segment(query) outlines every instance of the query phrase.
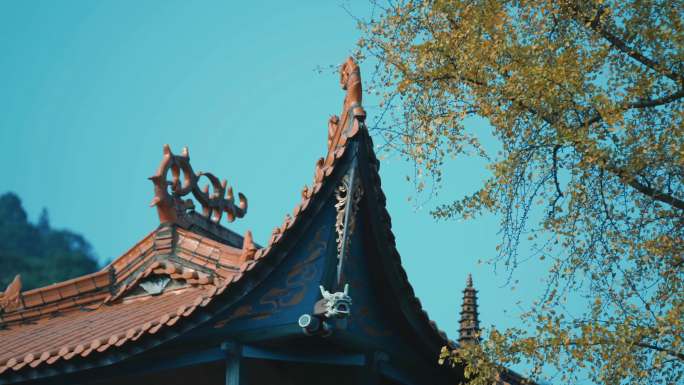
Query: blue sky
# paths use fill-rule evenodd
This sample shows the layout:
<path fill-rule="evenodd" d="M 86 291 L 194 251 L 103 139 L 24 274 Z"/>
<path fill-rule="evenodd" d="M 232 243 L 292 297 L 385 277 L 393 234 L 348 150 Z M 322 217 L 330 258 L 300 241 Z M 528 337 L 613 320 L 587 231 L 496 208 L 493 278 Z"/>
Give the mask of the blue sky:
<path fill-rule="evenodd" d="M 340 5 L 345 4 L 355 14 L 365 16 L 371 8 L 366 1 L 340 3 L 336 1 L 250 2 L 120 1 L 0 2 L 0 163 L 3 171 L 0 192 L 13 191 L 20 195 L 31 218 L 35 220 L 42 207 L 48 207 L 53 227 L 70 229 L 85 235 L 103 262 L 116 257 L 158 225 L 156 211 L 148 207 L 153 191 L 149 179 L 160 161 L 164 142 L 177 152 L 188 145 L 195 170 L 211 171 L 249 198 L 249 214 L 227 226 L 241 233 L 251 228 L 257 242 L 265 243 L 270 232 L 297 203 L 302 186 L 312 180 L 315 160 L 325 153 L 328 115 L 338 114 L 343 98 L 336 73 L 315 70 L 340 63 L 350 54 L 359 35 L 355 22 Z M 481 322 L 503 327 L 513 325 L 519 301 L 527 302 L 540 286 L 535 266 L 522 266 L 521 275 L 529 278 L 514 291 L 504 286 L 505 274 L 495 275 L 490 267 L 476 262 L 493 256 L 498 239 L 496 218 L 489 217 L 467 222 L 436 222 L 428 213 L 436 204 L 471 193 L 487 174 L 481 161 L 459 158 L 446 166 L 447 185 L 438 198 L 419 208 L 406 201 L 414 192 L 404 178 L 412 168 L 394 155 L 382 160 L 381 174 L 398 246 L 410 280 L 428 313 L 451 338 L 456 338 L 463 285 L 470 271 L 480 292 Z M 371 123 L 378 110 L 369 97 L 365 102 Z M 362 73 L 369 75 L 370 66 L 362 67 Z"/>

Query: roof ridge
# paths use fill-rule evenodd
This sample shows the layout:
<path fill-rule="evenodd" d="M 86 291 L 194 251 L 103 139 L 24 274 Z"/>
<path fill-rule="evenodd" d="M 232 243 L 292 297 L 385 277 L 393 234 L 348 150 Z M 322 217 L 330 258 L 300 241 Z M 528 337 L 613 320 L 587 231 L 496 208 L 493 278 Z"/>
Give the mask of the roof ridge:
<path fill-rule="evenodd" d="M 68 360 L 78 355 L 85 357 L 95 350 L 102 352 L 113 346 L 120 346 L 127 341 L 136 340 L 146 333 L 154 334 L 163 326 L 170 326 L 176 323 L 180 318 L 190 316 L 198 306 L 204 307 L 210 302 L 211 298 L 223 291 L 214 287 L 209 289 L 194 289 L 201 291 L 190 305 L 184 303 L 178 306 L 175 311 L 171 309 L 164 311 L 162 315 L 144 323 L 136 325 L 117 333 L 110 332 L 108 337 L 90 337 L 87 341 L 69 344 L 49 350 L 24 353 L 11 358 L 0 361 L 0 374 L 10 369 L 17 371 L 28 365 L 34 368 L 46 361 L 51 364 L 61 359 Z"/>
<path fill-rule="evenodd" d="M 3 307 L 0 313 L 0 325 L 16 321 L 23 321 L 72 307 L 96 301 L 101 297 L 103 293 L 109 294 L 107 289 L 112 282 L 112 273 L 110 269 L 106 268 L 99 271 L 74 278 L 64 281 L 18 293 L 18 306 L 9 308 Z M 81 298 L 77 302 L 76 298 Z"/>

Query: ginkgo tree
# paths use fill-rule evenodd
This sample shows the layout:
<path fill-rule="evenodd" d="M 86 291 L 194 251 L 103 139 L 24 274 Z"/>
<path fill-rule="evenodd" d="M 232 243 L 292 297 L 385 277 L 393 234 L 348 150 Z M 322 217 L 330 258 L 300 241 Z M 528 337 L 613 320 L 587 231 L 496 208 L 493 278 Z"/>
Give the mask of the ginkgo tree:
<path fill-rule="evenodd" d="M 502 330 L 484 329 L 481 344 L 464 345 L 452 351 L 445 348 L 440 359 L 446 364 L 462 364 L 472 384 L 490 384 L 507 366 L 530 368 L 525 374 L 535 381 L 551 373 L 553 382 L 574 383 L 588 380 L 603 384 L 674 384 L 683 382 L 684 364 L 684 134 L 684 3 L 680 0 L 652 0 L 574 1 L 562 0 L 506 1 L 502 0 L 396 1 L 373 2 L 374 18 L 359 21 L 362 32 L 359 55 L 378 62 L 370 88 L 381 92 L 383 120 L 374 127 L 390 147 L 414 163 L 417 175 L 441 185 L 452 181 L 442 178 L 444 161 L 452 157 L 480 155 L 487 162 L 492 176 L 471 195 L 444 202 L 432 212 L 436 218 L 470 218 L 488 211 L 501 218 L 501 238 L 493 263 L 506 265 L 514 279 L 521 256 L 541 258 L 549 269 L 538 299 L 522 315 L 525 327 Z M 466 124 L 473 115 L 487 120 L 491 132 L 481 132 Z M 490 154 L 481 143 L 482 136 L 494 136 L 500 143 L 500 150 Z"/>

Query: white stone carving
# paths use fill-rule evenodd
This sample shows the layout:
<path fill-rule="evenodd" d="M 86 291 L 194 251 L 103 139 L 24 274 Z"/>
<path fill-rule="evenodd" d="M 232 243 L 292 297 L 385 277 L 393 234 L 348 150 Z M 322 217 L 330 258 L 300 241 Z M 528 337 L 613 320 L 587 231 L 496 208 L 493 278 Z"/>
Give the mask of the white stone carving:
<path fill-rule="evenodd" d="M 325 311 L 323 315 L 327 318 L 345 318 L 349 317 L 351 309 L 352 300 L 348 293 L 349 293 L 349 285 L 345 284 L 343 292 L 338 292 L 330 293 L 322 286 L 319 287 L 323 298 L 323 304 Z"/>

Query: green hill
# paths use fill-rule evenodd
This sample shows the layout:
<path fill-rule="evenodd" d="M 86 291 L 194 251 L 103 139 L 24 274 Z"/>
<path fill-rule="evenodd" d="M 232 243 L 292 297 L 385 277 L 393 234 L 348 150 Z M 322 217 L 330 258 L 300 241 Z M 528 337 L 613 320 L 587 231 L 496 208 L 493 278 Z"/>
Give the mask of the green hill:
<path fill-rule="evenodd" d="M 36 225 L 30 222 L 18 196 L 10 192 L 0 196 L 0 267 L 0 291 L 4 289 L 17 273 L 22 275 L 23 290 L 35 288 L 96 271 L 98 267 L 91 246 L 83 236 L 67 230 L 57 230 L 50 227 L 47 210 L 43 209 L 40 217 Z"/>

